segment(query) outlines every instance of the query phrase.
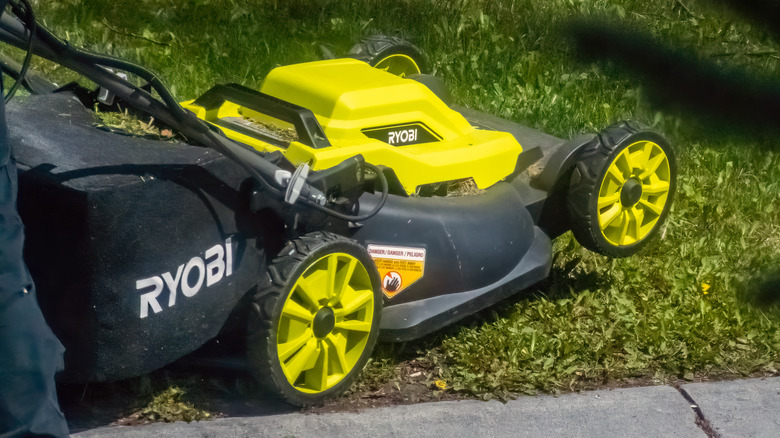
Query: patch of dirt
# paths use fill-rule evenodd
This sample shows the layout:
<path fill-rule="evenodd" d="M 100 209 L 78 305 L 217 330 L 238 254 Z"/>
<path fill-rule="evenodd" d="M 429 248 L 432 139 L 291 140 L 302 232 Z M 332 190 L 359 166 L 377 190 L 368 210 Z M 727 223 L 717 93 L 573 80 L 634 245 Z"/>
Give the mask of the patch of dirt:
<path fill-rule="evenodd" d="M 416 359 L 401 363 L 396 368 L 396 376 L 387 382 L 363 388 L 327 402 L 323 405 L 306 408 L 302 412 L 319 413 L 344 412 L 355 412 L 362 409 L 386 406 L 403 405 L 434 401 L 466 399 L 471 398 L 464 394 L 452 391 L 444 381 L 436 379 L 429 364 Z"/>

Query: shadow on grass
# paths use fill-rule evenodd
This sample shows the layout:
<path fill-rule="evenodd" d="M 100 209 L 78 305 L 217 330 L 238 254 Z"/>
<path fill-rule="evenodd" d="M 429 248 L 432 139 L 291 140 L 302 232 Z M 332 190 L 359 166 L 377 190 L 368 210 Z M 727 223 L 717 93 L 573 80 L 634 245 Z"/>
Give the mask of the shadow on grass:
<path fill-rule="evenodd" d="M 745 303 L 753 307 L 768 311 L 780 320 L 780 268 L 777 269 L 758 277 L 745 286 L 739 295 L 740 299 Z"/>
<path fill-rule="evenodd" d="M 770 278 L 759 284 L 756 296 L 756 303 L 763 306 L 780 306 L 780 270 L 771 274 Z"/>
<path fill-rule="evenodd" d="M 249 371 L 243 352 L 222 349 L 212 341 L 197 351 L 161 369 L 146 375 L 115 382 L 79 384 L 58 384 L 58 391 L 61 407 L 68 421 L 72 433 L 110 425 L 125 425 L 132 426 L 145 424 L 143 417 L 139 417 L 138 412 L 148 405 L 155 396 L 175 386 L 183 390 L 183 401 L 197 409 L 207 411 L 212 418 L 262 416 L 296 412 L 300 409 L 286 403 L 262 390 Z"/>
<path fill-rule="evenodd" d="M 474 329 L 504 319 L 509 319 L 516 310 L 518 305 L 544 298 L 552 301 L 570 298 L 582 292 L 599 290 L 607 287 L 608 280 L 597 272 L 579 268 L 583 260 L 578 255 L 562 264 L 554 261 L 549 275 L 545 279 L 526 289 L 518 291 L 514 294 L 482 310 L 467 316 L 460 320 L 426 336 L 421 339 L 400 344 L 394 347 L 385 347 L 392 351 L 397 352 L 404 357 L 419 356 L 429 350 L 438 347 L 445 338 L 453 337 L 463 329 Z"/>

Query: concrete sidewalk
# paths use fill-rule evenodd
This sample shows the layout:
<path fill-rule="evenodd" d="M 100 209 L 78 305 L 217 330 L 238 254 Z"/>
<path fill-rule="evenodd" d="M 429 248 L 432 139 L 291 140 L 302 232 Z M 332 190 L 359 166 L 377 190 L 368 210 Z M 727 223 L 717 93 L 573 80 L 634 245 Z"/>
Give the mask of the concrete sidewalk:
<path fill-rule="evenodd" d="M 375 437 L 398 436 L 497 437 L 537 437 L 542 436 L 597 437 L 704 437 L 716 434 L 723 437 L 780 437 L 780 377 L 774 378 L 688 384 L 678 390 L 669 386 L 644 387 L 594 391 L 556 396 L 521 397 L 510 402 L 454 401 L 376 408 L 354 413 L 310 414 L 292 413 L 254 417 L 232 417 L 203 422 L 162 424 L 133 427 L 103 427 L 73 434 L 74 438 L 113 437 L 317 437 L 368 436 Z"/>

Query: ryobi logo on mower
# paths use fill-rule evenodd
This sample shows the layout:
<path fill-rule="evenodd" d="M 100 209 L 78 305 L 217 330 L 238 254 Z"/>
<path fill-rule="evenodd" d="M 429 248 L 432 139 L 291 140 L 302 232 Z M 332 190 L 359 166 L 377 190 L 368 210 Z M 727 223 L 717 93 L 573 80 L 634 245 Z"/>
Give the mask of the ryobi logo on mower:
<path fill-rule="evenodd" d="M 232 275 L 233 268 L 232 247 L 232 241 L 229 236 L 225 241 L 224 246 L 220 244 L 214 246 L 205 251 L 203 258 L 196 256 L 191 258 L 187 263 L 179 265 L 175 273 L 167 272 L 151 277 L 136 281 L 136 290 L 145 292 L 140 295 L 140 318 L 147 318 L 150 308 L 155 314 L 164 310 L 158 299 L 164 290 L 168 289 L 168 297 L 167 304 L 169 308 L 176 304 L 177 294 L 179 288 L 185 297 L 190 298 L 194 296 L 201 290 L 203 286 L 210 287 L 223 279 Z"/>
<path fill-rule="evenodd" d="M 373 259 L 382 278 L 382 291 L 390 299 L 423 277 L 425 264 L 426 252 L 425 248 L 404 247 L 370 244 L 367 248 L 369 254 Z"/>
<path fill-rule="evenodd" d="M 390 145 L 397 146 L 401 146 L 440 141 L 441 137 L 436 134 L 421 122 L 406 124 L 363 129 L 361 132 L 368 137 L 382 141 Z"/>

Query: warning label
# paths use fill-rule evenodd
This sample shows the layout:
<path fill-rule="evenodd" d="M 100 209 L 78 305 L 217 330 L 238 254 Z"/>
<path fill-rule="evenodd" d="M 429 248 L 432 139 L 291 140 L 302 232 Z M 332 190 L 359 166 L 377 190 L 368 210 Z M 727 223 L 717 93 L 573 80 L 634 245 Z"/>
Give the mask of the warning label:
<path fill-rule="evenodd" d="M 426 252 L 425 248 L 419 248 L 379 245 L 370 244 L 367 248 L 377 267 L 382 280 L 382 289 L 385 295 L 390 299 L 424 276 L 424 271 Z"/>

